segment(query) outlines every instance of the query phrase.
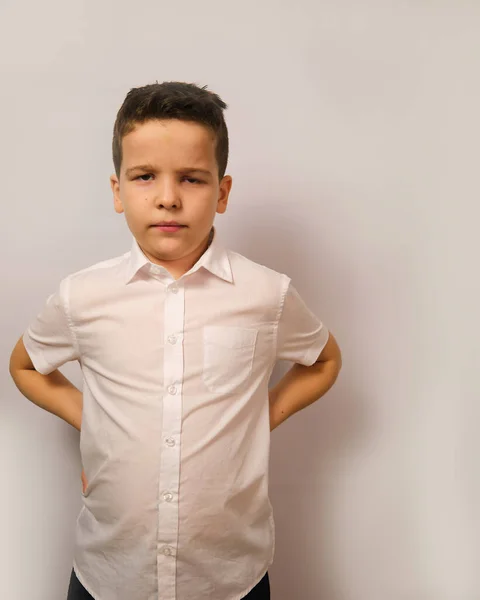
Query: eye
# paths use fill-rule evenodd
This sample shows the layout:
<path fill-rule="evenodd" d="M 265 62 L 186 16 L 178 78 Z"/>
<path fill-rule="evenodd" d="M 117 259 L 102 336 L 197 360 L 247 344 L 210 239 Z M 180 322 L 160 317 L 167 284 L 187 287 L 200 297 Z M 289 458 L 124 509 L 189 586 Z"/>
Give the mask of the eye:
<path fill-rule="evenodd" d="M 139 176 L 134 179 L 141 179 L 143 181 L 147 181 L 149 180 L 144 178 L 152 177 L 152 174 L 143 174 Z"/>
<path fill-rule="evenodd" d="M 188 182 L 193 184 L 202 183 L 201 181 L 195 178 L 191 177 L 185 177 L 184 179 L 188 181 Z"/>

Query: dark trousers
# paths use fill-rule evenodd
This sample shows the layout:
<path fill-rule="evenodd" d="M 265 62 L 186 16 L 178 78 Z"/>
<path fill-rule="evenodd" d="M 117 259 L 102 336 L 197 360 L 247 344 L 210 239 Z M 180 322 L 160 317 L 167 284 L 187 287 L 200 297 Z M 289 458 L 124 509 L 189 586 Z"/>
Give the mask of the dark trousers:
<path fill-rule="evenodd" d="M 67 600 L 93 600 L 91 595 L 84 588 L 76 576 L 74 570 L 72 570 L 68 592 Z M 270 591 L 269 576 L 267 572 L 260 582 L 244 597 L 244 600 L 270 600 Z"/>

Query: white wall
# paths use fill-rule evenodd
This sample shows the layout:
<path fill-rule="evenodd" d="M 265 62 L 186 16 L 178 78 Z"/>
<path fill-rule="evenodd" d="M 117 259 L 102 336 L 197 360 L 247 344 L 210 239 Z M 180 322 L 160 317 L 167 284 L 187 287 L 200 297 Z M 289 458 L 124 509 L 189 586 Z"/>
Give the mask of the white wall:
<path fill-rule="evenodd" d="M 277 524 L 276 560 L 271 570 L 272 600 L 478 600 L 480 539 L 479 346 L 480 324 L 479 243 L 480 3 L 457 0 L 329 1 L 156 2 L 4 1 L 0 8 L 1 221 L 0 228 L 2 298 L 0 350 L 1 368 L 0 469 L 0 597 L 11 600 L 59 600 L 65 597 L 71 568 L 74 525 L 82 501 L 77 431 L 23 398 L 8 377 L 8 358 L 14 343 L 64 275 L 129 249 L 130 237 L 122 216 L 114 214 L 109 188 L 111 132 L 115 115 L 129 87 L 165 80 L 183 80 L 206 84 L 226 100 L 232 152 L 228 171 L 235 181 L 229 210 L 216 223 L 235 250 L 290 275 L 308 302 L 335 334 L 343 350 L 344 368 L 335 388 L 315 405 L 293 417 L 272 434 L 271 493 Z M 64 371 L 79 386 L 79 368 L 68 364 Z"/>

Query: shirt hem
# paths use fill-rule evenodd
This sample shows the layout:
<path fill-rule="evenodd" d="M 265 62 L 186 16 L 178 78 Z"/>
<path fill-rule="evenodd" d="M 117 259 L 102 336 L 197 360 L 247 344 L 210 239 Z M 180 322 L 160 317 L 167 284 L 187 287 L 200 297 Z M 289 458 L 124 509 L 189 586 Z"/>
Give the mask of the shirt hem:
<path fill-rule="evenodd" d="M 252 591 L 254 587 L 260 583 L 267 573 L 269 568 L 272 563 L 270 563 L 262 576 L 257 579 L 254 584 L 248 587 L 245 591 L 240 594 L 240 596 L 233 596 L 227 599 L 230 600 L 242 600 Z"/>
<path fill-rule="evenodd" d="M 273 562 L 274 559 L 270 560 L 263 573 L 259 578 L 244 591 L 239 595 L 230 598 L 227 600 L 243 600 L 260 582 L 264 578 Z M 92 597 L 95 600 L 102 600 L 92 592 L 88 585 L 86 585 L 82 575 L 80 574 L 77 566 L 75 560 L 73 560 L 73 567 L 75 574 L 77 578 L 85 589 Z"/>
<path fill-rule="evenodd" d="M 86 585 L 85 584 L 85 580 L 83 579 L 83 575 L 80 574 L 77 566 L 75 560 L 73 560 L 73 568 L 78 579 L 87 592 L 91 595 L 94 600 L 102 600 L 88 588 L 90 587 Z"/>

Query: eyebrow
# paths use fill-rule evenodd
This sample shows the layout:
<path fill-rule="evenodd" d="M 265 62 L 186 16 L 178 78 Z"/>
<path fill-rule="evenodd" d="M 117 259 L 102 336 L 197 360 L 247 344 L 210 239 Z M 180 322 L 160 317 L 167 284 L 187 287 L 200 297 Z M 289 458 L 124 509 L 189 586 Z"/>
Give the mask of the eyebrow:
<path fill-rule="evenodd" d="M 127 169 L 126 173 L 127 177 L 136 171 L 155 172 L 158 170 L 151 165 L 147 164 L 141 165 L 136 165 Z M 208 170 L 200 168 L 194 167 L 187 167 L 176 170 L 181 173 L 192 173 L 190 172 L 203 173 L 201 174 L 212 176 L 212 173 Z"/>

